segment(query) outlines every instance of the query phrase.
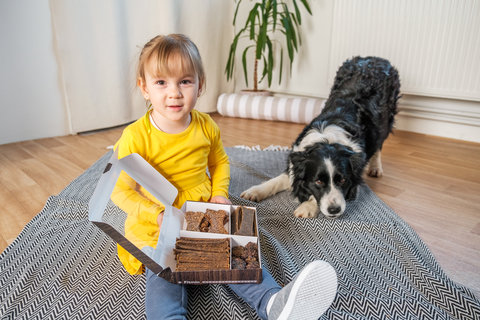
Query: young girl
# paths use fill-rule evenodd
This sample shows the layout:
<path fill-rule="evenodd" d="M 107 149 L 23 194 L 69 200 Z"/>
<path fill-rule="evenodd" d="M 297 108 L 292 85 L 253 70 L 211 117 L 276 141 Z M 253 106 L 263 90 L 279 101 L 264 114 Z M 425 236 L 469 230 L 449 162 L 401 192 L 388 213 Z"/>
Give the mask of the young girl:
<path fill-rule="evenodd" d="M 146 100 L 152 103 L 145 115 L 127 127 L 115 147 L 120 158 L 137 152 L 180 191 L 173 205 L 179 209 L 186 200 L 231 204 L 227 197 L 230 178 L 229 161 L 220 138 L 219 128 L 209 116 L 194 109 L 197 99 L 205 88 L 205 74 L 198 49 L 190 39 L 180 34 L 157 36 L 146 44 L 140 54 L 137 75 L 137 84 Z M 316 319 L 328 309 L 336 294 L 337 280 L 335 271 L 327 262 L 316 261 L 307 265 L 290 284 L 281 289 L 268 272 L 263 268 L 263 283 L 230 285 L 233 291 L 253 307 L 262 319 L 296 318 L 301 319 Z M 115 203 L 128 213 L 125 224 L 125 236 L 140 248 L 147 246 L 155 247 L 162 221 L 164 206 L 131 179 L 125 177 L 119 179 L 112 197 Z M 184 285 L 173 284 L 146 269 L 146 311 L 148 319 L 186 319 L 187 309 L 187 292 Z M 133 275 L 144 272 L 143 265 L 119 245 L 118 255 L 126 270 Z"/>

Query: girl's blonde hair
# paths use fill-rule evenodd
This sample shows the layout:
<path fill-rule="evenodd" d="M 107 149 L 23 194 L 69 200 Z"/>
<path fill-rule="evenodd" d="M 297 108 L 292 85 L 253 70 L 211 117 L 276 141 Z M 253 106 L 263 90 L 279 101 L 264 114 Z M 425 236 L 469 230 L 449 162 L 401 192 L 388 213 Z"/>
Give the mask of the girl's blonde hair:
<path fill-rule="evenodd" d="M 182 34 L 171 34 L 167 35 L 160 35 L 155 37 L 146 43 L 140 54 L 137 72 L 137 79 L 141 79 L 145 84 L 145 65 L 151 61 L 156 64 L 156 69 L 152 70 L 157 75 L 163 74 L 170 75 L 179 70 L 189 72 L 193 71 L 198 77 L 200 88 L 204 91 L 206 79 L 202 61 L 197 47 L 188 37 Z M 181 65 L 171 65 L 171 57 L 180 57 Z"/>

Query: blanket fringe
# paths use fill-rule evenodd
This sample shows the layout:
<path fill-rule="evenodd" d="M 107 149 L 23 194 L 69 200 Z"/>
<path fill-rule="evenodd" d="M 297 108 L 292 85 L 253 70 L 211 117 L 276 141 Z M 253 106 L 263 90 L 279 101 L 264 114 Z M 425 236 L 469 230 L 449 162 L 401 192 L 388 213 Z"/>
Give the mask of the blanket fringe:
<path fill-rule="evenodd" d="M 290 147 L 286 146 L 275 145 L 271 145 L 262 149 L 259 145 L 251 146 L 241 145 L 237 145 L 233 147 L 236 148 L 243 149 L 247 150 L 254 151 L 289 151 L 290 149 Z"/>

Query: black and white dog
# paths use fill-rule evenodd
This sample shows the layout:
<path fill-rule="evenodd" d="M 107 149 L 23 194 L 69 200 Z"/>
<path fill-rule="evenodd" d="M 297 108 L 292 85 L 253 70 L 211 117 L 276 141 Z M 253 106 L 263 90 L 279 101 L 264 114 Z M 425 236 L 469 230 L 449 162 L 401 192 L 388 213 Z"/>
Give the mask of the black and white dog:
<path fill-rule="evenodd" d="M 355 200 L 357 193 L 357 187 L 363 182 L 362 173 L 367 166 L 367 175 L 378 177 L 383 174 L 381 162 L 381 150 L 384 141 L 392 130 L 399 97 L 400 83 L 397 70 L 386 60 L 378 57 L 355 57 L 344 62 L 337 72 L 330 95 L 320 115 L 304 128 L 292 146 L 292 150 L 288 157 L 288 167 L 284 173 L 259 185 L 251 187 L 242 193 L 241 197 L 254 201 L 260 201 L 281 191 L 289 189 L 301 203 L 293 214 L 298 217 L 316 217 L 319 211 L 327 217 L 334 218 L 343 214 L 348 200 Z"/>

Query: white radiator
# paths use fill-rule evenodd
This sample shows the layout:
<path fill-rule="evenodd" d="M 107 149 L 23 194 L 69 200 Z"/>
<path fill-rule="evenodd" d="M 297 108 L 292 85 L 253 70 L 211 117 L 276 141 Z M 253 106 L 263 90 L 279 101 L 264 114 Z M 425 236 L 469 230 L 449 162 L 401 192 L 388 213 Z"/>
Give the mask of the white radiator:
<path fill-rule="evenodd" d="M 344 60 L 355 55 L 373 55 L 387 58 L 399 69 L 402 85 L 402 93 L 417 95 L 480 101 L 480 1 L 476 0 L 334 0 L 332 38 L 329 66 L 329 79 L 333 79 L 337 69 Z"/>

